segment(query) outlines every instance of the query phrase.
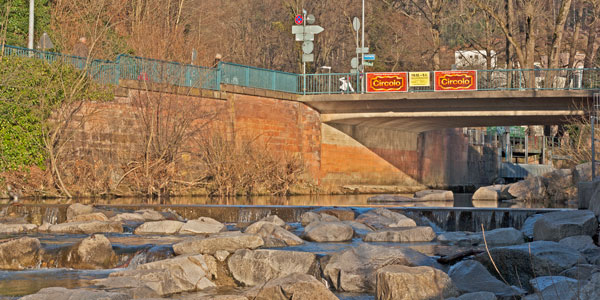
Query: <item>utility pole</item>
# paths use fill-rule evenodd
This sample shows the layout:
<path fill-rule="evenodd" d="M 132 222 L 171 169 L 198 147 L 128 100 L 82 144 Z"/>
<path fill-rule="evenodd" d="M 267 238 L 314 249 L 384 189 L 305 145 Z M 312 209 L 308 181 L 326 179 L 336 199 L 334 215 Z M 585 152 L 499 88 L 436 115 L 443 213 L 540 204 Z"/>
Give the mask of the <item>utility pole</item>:
<path fill-rule="evenodd" d="M 364 23 L 365 16 L 364 18 L 365 12 L 365 0 L 362 0 L 362 33 L 361 50 L 364 49 L 365 21 Z M 361 93 L 364 93 L 365 87 L 364 65 L 364 54 L 366 53 L 361 53 L 361 61 L 362 71 L 359 70 L 361 75 L 362 73 L 363 75 L 361 81 Z"/>
<path fill-rule="evenodd" d="M 34 14 L 35 0 L 30 0 L 29 5 L 29 20 L 28 41 L 28 48 L 33 50 L 34 44 Z"/>

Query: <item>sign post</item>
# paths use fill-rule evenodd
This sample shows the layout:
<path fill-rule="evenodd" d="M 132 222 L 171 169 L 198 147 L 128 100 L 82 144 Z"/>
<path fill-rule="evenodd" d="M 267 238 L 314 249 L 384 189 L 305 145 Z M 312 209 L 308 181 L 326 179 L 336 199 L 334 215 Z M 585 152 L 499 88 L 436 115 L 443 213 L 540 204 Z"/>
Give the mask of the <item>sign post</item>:
<path fill-rule="evenodd" d="M 315 17 L 311 14 L 307 15 L 307 11 L 303 9 L 301 14 L 296 15 L 295 20 L 296 25 L 292 27 L 292 34 L 295 34 L 295 40 L 298 41 L 303 42 L 302 47 L 303 53 L 302 57 L 303 69 L 303 92 L 306 93 L 306 62 L 314 62 L 314 54 L 312 53 L 314 49 L 314 36 L 318 34 L 324 30 L 324 28 L 320 26 L 316 25 L 312 25 L 315 21 Z M 310 23 L 307 27 L 306 23 Z"/>

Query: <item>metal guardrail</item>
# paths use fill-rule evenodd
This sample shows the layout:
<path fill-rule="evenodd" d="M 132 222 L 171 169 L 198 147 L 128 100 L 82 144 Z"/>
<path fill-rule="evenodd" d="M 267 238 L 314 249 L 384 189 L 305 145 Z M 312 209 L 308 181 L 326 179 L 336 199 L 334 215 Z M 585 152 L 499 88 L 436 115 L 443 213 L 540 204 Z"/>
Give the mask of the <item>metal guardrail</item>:
<path fill-rule="evenodd" d="M 194 87 L 215 90 L 220 90 L 220 83 L 298 94 L 323 94 L 360 93 L 360 77 L 355 73 L 326 73 L 302 75 L 242 65 L 222 61 L 217 68 L 210 68 L 120 54 L 114 62 L 105 60 L 88 60 L 82 57 L 4 45 L 4 54 L 41 59 L 50 62 L 58 61 L 70 64 L 79 69 L 85 70 L 93 79 L 102 84 L 118 84 L 120 79 L 142 80 L 188 87 Z M 477 70 L 477 90 L 487 91 L 498 90 L 585 90 L 600 89 L 600 69 L 551 69 Z M 426 87 L 409 87 L 407 92 L 434 92 L 433 84 L 434 72 L 430 71 L 430 85 Z M 344 91 L 339 87 L 342 85 L 341 78 L 345 78 L 352 87 L 354 93 L 349 87 Z"/>

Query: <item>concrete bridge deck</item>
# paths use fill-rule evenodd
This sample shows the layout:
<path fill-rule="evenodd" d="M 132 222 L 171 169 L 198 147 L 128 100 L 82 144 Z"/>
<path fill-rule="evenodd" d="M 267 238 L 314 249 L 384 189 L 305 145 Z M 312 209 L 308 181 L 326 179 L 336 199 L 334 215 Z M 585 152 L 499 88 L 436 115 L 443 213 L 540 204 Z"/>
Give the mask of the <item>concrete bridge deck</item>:
<path fill-rule="evenodd" d="M 572 117 L 584 115 L 586 109 L 591 103 L 594 91 L 590 90 L 529 90 L 525 91 L 468 91 L 446 92 L 387 93 L 328 95 L 306 95 L 298 99 L 321 113 L 321 120 L 325 123 L 401 129 L 416 132 L 447 128 L 522 125 L 551 125 L 568 123 Z"/>

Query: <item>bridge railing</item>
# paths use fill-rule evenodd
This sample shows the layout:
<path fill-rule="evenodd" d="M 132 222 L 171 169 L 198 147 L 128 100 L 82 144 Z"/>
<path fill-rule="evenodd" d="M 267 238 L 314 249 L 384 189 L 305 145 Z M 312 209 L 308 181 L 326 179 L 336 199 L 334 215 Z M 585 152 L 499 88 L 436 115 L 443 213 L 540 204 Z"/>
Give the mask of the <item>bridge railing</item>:
<path fill-rule="evenodd" d="M 212 68 L 120 54 L 115 61 L 101 60 L 5 45 L 3 54 L 41 59 L 50 62 L 58 61 L 70 64 L 79 69 L 85 70 L 90 77 L 102 84 L 116 84 L 123 79 L 155 82 L 186 87 L 220 90 L 220 83 L 299 94 L 319 94 L 360 93 L 360 75 L 353 73 L 326 73 L 301 75 L 225 62 L 220 63 L 217 68 Z M 600 89 L 600 69 L 555 69 L 477 70 L 477 90 L 527 90 Z M 434 71 L 429 71 L 429 86 L 417 87 L 408 86 L 408 92 L 434 92 Z M 345 79 L 355 92 L 348 87 L 343 92 L 341 77 Z"/>

